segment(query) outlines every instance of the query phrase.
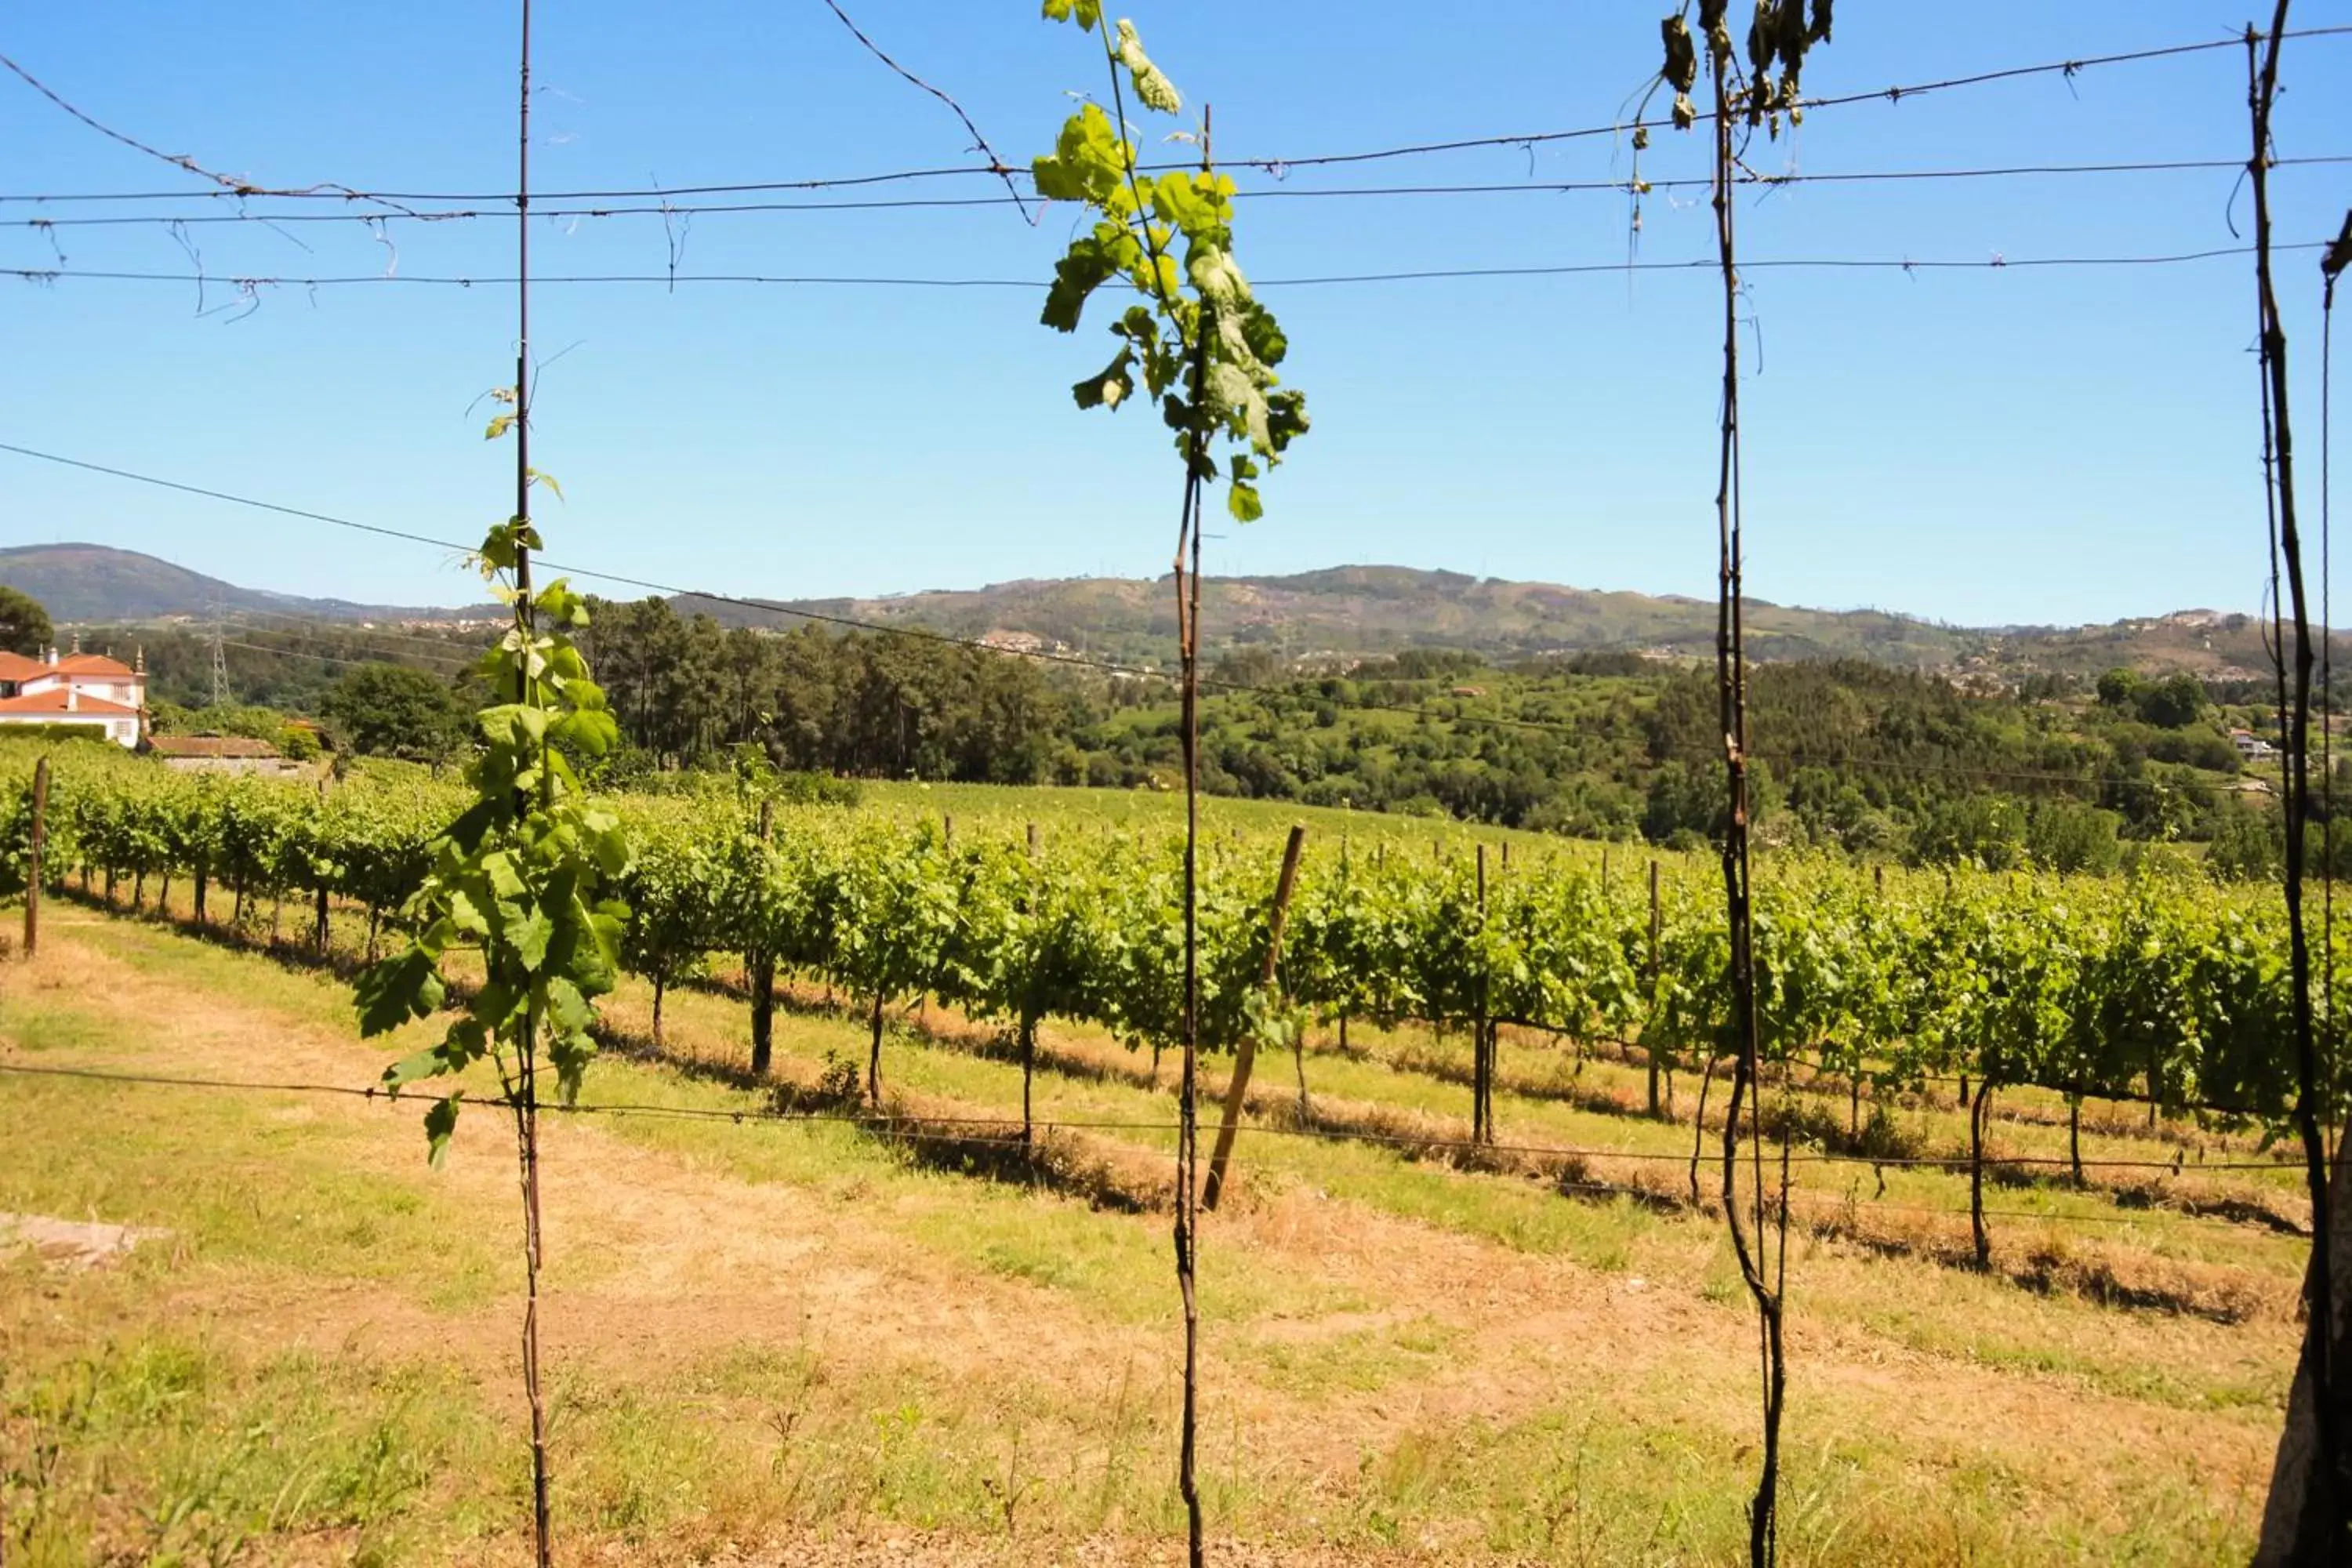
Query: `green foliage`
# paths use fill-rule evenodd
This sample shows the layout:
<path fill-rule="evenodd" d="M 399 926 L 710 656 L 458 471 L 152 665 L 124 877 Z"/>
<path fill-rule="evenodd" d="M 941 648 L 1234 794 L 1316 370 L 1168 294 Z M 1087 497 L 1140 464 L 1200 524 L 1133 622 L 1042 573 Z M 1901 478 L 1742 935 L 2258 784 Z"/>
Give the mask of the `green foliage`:
<path fill-rule="evenodd" d="M 389 1066 L 383 1080 L 394 1089 L 492 1061 L 509 1100 L 531 1089 L 542 1041 L 566 1103 L 573 1099 L 594 1046 L 589 1031 L 594 999 L 615 983 L 625 905 L 604 894 L 628 869 L 630 850 L 614 813 L 586 799 L 566 750 L 594 755 L 611 747 L 617 732 L 570 633 L 588 624 L 586 603 L 560 580 L 527 597 L 514 588 L 498 590 L 516 609 L 515 626 L 484 661 L 483 673 L 492 691 L 514 698 L 492 702 L 477 715 L 478 748 L 466 773 L 474 799 L 434 844 L 432 865 L 401 910 L 407 944 L 360 974 L 354 994 L 363 1033 L 373 1036 L 438 1012 L 450 993 L 442 964 L 455 950 L 478 953 L 483 977 L 437 1045 Z M 513 570 L 520 551 L 540 543 L 525 521 L 516 519 L 490 529 L 478 553 L 486 574 Z M 455 1128 L 462 1089 L 438 1099 L 425 1119 L 429 1147 L 437 1163 Z"/>
<path fill-rule="evenodd" d="M 2098 808 L 2060 802 L 2044 802 L 2032 812 L 2026 831 L 2026 847 L 2036 865 L 2063 873 L 2112 874 L 2121 866 L 2122 851 L 2118 832 L 2120 817 Z"/>
<path fill-rule="evenodd" d="M 320 707 L 321 714 L 332 723 L 343 748 L 366 755 L 381 755 L 435 763 L 451 756 L 466 742 L 466 721 L 447 683 L 423 671 L 378 663 L 345 671 Z"/>
<path fill-rule="evenodd" d="M 2265 880 L 2276 875 L 2283 864 L 2284 838 L 2282 814 L 2274 806 L 2256 809 L 2234 808 L 2222 814 L 2208 849 L 2207 865 L 2216 877 L 2232 880 Z"/>
<path fill-rule="evenodd" d="M 836 635 L 812 626 L 778 635 L 741 627 L 725 631 L 709 616 L 681 617 L 665 599 L 650 598 L 632 605 L 590 600 L 595 624 L 589 641 L 616 721 L 631 748 L 645 753 L 638 767 L 612 771 L 613 783 L 669 767 L 736 766 L 740 746 L 752 745 L 780 772 L 1016 784 L 1045 782 L 1052 776 L 1053 738 L 1072 724 L 1071 697 L 1034 662 L 951 643 L 887 636 Z"/>
<path fill-rule="evenodd" d="M 47 612 L 38 600 L 17 589 L 0 584 L 0 650 L 35 657 L 53 644 L 54 631 Z"/>
<path fill-rule="evenodd" d="M 189 709 L 166 708 L 157 716 L 156 731 L 160 733 L 226 736 L 266 741 L 277 745 L 288 728 L 288 716 L 276 709 L 251 705 L 226 704 Z"/>
<path fill-rule="evenodd" d="M 2274 894 L 2230 881 L 2235 832 L 2215 847 L 2212 879 L 2147 858 L 2128 879 L 2028 868 L 2069 841 L 2058 826 L 2104 846 L 2101 823 L 2042 810 L 2003 838 L 2011 869 L 1864 873 L 1840 858 L 1785 849 L 1760 860 L 1756 933 L 1766 1053 L 1867 1071 L 1895 1087 L 1958 1070 L 2059 1089 L 2129 1092 L 2151 1081 L 2170 1105 L 2226 1104 L 2281 1126 L 2294 1089 L 2283 1019 L 2286 935 Z M 611 822 L 633 852 L 616 878 L 596 869 L 608 927 L 629 970 L 675 981 L 713 955 L 764 946 L 782 967 L 860 994 L 931 994 L 1014 1026 L 1046 1016 L 1089 1021 L 1134 1044 L 1171 1042 L 1181 1032 L 1181 844 L 1163 830 L 1065 816 L 1031 857 L 1018 818 L 1044 803 L 1012 795 L 997 818 L 961 795 L 952 847 L 936 825 L 817 805 L 781 805 L 770 841 L 753 834 L 754 805 L 724 783 L 700 795 L 560 802 Z M 1435 860 L 1425 835 L 1387 835 L 1383 852 L 1318 834 L 1303 861 L 1280 968 L 1282 1009 L 1254 1003 L 1280 818 L 1263 836 L 1206 838 L 1202 852 L 1202 1040 L 1211 1050 L 1281 1037 L 1296 1013 L 1465 1026 L 1484 997 L 1494 1016 L 1589 1037 L 1638 1037 L 1685 1065 L 1724 1043 L 1723 910 L 1711 862 L 1666 862 L 1660 964 L 1648 969 L 1645 882 L 1568 847 L 1491 863 L 1484 914 L 1462 838 Z M 22 878 L 27 784 L 36 756 L 54 757 L 48 863 L 59 881 L 83 867 L 131 877 L 195 869 L 260 896 L 321 889 L 390 912 L 405 941 L 365 984 L 372 1027 L 392 1026 L 455 998 L 433 950 L 460 889 L 520 954 L 497 971 L 512 991 L 537 984 L 522 960 L 545 946 L 540 976 L 561 971 L 562 915 L 548 914 L 536 859 L 524 867 L 525 899 L 502 910 L 488 877 L 448 871 L 469 858 L 448 830 L 486 809 L 479 792 L 372 763 L 331 795 L 280 781 L 173 774 L 110 747 L 56 749 L 0 738 L 0 880 Z M 2338 939 L 2336 1012 L 2352 1011 L 2352 931 Z M 572 982 L 584 1005 L 614 964 L 600 952 Z M 445 1041 L 402 1069 L 430 1073 L 446 1061 Z M 548 986 L 548 1016 L 570 998 Z M 487 807 L 512 818 L 503 789 Z"/>
<path fill-rule="evenodd" d="M 1065 122 L 1052 153 L 1036 159 L 1032 169 L 1041 196 L 1083 204 L 1097 216 L 1092 228 L 1074 239 L 1057 266 L 1040 321 L 1062 332 L 1076 331 L 1092 295 L 1114 279 L 1124 279 L 1139 299 L 1108 325 L 1119 346 L 1107 366 L 1072 387 L 1077 406 L 1117 408 L 1133 395 L 1139 371 L 1145 392 L 1159 406 L 1192 479 L 1227 481 L 1227 512 L 1239 522 L 1256 521 L 1264 511 L 1256 482 L 1308 426 L 1303 395 L 1281 387 L 1275 371 L 1286 354 L 1286 340 L 1271 312 L 1256 300 L 1233 255 L 1233 180 L 1210 169 L 1202 130 L 1203 169 L 1143 174 L 1129 126 L 1089 101 Z M 1181 94 L 1147 55 L 1131 21 L 1099 29 L 1117 109 L 1122 74 L 1146 110 L 1178 113 Z M 1100 7 L 1076 0 L 1045 0 L 1044 16 L 1097 31 Z M 1220 439 L 1238 446 L 1221 470 L 1212 451 Z"/>

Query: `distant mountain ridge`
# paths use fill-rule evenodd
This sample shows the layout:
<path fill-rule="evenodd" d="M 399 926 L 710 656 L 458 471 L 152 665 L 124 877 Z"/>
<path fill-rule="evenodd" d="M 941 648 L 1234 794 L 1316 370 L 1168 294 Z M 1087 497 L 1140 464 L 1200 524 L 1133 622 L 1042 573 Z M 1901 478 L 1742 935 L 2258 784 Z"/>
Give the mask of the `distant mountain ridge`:
<path fill-rule="evenodd" d="M 226 612 L 273 611 L 333 621 L 419 620 L 456 617 L 467 612 L 373 605 L 338 599 L 321 599 L 244 588 L 151 555 L 93 543 L 71 542 L 0 548 L 0 582 L 39 599 L 56 623 L 120 623 L 208 616 L 216 605 Z"/>
<path fill-rule="evenodd" d="M 1689 597 L 1598 591 L 1387 565 L 1345 565 L 1291 574 L 1206 579 L 1202 616 L 1212 653 L 1259 647 L 1291 659 L 1381 655 L 1414 647 L 1463 649 L 1497 659 L 1616 649 L 1684 658 L 1712 654 L 1716 606 Z M 2116 665 L 2220 678 L 2250 677 L 2267 668 L 2259 623 L 2245 616 L 2199 610 L 2083 627 L 1961 628 L 1880 610 L 1825 611 L 1749 601 L 1745 613 L 1751 655 L 1761 659 L 1843 658 L 2003 681 L 2032 672 L 2091 673 Z M 1033 647 L 1060 647 L 1127 661 L 1162 662 L 1172 647 L 1176 629 L 1166 579 L 1024 579 L 965 590 L 932 590 L 884 597 L 753 601 L 782 615 L 685 595 L 675 602 L 681 614 L 709 613 L 726 625 L 791 626 L 794 611 Z M 214 606 L 342 622 L 444 622 L 497 615 L 495 608 L 396 606 L 249 590 L 146 554 L 90 543 L 0 547 L 0 581 L 39 598 L 59 624 L 131 623 L 210 615 Z"/>

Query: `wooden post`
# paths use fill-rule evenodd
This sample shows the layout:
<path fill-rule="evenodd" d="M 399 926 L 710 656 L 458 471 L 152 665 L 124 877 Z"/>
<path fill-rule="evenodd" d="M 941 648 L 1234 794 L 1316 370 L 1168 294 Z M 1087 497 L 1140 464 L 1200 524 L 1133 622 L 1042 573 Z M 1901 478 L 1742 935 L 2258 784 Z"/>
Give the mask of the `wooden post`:
<path fill-rule="evenodd" d="M 1968 1102 L 1970 1114 L 1970 1213 L 1976 1267 L 1980 1270 L 1990 1269 L 1990 1249 L 1982 1201 L 1984 1162 L 1984 1135 L 1988 1100 L 1993 1086 L 1989 1079 L 1981 1079 L 1973 1099 Z"/>
<path fill-rule="evenodd" d="M 943 814 L 942 819 L 943 830 L 943 846 L 951 848 L 953 838 L 953 818 L 951 814 Z"/>
<path fill-rule="evenodd" d="M 42 892 L 43 863 L 46 842 L 46 816 L 50 770 L 48 758 L 45 755 L 37 761 L 32 785 L 30 834 L 27 863 L 23 947 L 26 959 L 34 957 L 37 948 L 39 907 Z"/>
<path fill-rule="evenodd" d="M 1213 1211 L 1223 1192 L 1227 1167 L 1254 1064 L 1255 1042 L 1246 1032 L 1237 1045 L 1236 1058 L 1202 1198 L 1202 1207 Z M 1269 917 L 1268 942 L 1260 979 L 1261 990 L 1272 991 L 1276 982 L 1283 932 L 1306 830 L 1301 824 L 1290 828 Z"/>
<path fill-rule="evenodd" d="M 1654 858 L 1649 861 L 1648 877 L 1649 917 L 1647 960 L 1647 972 L 1654 997 L 1661 964 L 1662 911 L 1660 890 L 1660 863 Z M 1654 1118 L 1661 1112 L 1661 1044 L 1654 1039 L 1648 1048 L 1647 1090 L 1649 1113 Z"/>
<path fill-rule="evenodd" d="M 746 956 L 751 994 L 751 1071 L 755 1077 L 763 1077 L 770 1071 L 772 1057 L 772 1022 L 774 1007 L 774 960 L 762 939 Z M 772 799 L 761 799 L 757 831 L 762 844 L 770 840 L 772 831 Z"/>
<path fill-rule="evenodd" d="M 321 874 L 316 892 L 313 939 L 317 954 L 323 960 L 329 952 L 331 937 L 329 891 L 325 876 Z M 329 797 L 329 777 L 322 774 L 318 781 L 317 793 L 322 808 Z"/>
<path fill-rule="evenodd" d="M 1487 977 L 1481 967 L 1474 1026 L 1474 1142 L 1491 1143 L 1493 1135 L 1491 1101 L 1493 1058 L 1492 1024 L 1488 1013 Z M 1481 843 L 1476 849 L 1476 895 L 1480 931 L 1483 938 L 1487 900 L 1486 847 Z"/>
<path fill-rule="evenodd" d="M 1027 852 L 1033 860 L 1038 857 L 1040 847 L 1040 833 L 1037 824 L 1031 822 L 1026 825 L 1026 837 Z"/>

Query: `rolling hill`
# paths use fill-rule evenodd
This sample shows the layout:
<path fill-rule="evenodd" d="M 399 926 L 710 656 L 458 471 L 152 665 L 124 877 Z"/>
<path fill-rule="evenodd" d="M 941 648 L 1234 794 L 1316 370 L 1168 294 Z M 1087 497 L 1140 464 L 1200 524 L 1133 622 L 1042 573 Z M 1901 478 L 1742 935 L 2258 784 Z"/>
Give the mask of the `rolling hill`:
<path fill-rule="evenodd" d="M 318 599 L 245 588 L 147 554 L 92 543 L 78 542 L 0 548 L 0 582 L 39 599 L 57 624 L 133 623 L 211 615 L 216 604 L 223 611 L 273 611 L 337 621 L 424 619 L 454 615 L 457 612 L 371 605 L 336 599 Z"/>
<path fill-rule="evenodd" d="M 1210 579 L 1204 585 L 1204 620 L 1213 653 L 1259 647 L 1290 658 L 1346 658 L 1419 647 L 1469 650 L 1497 660 L 1552 653 L 1627 649 L 1682 658 L 1707 655 L 1716 631 L 1713 604 L 1686 597 L 1608 592 L 1384 565 L 1346 565 L 1288 575 Z M 1749 647 L 1759 659 L 1857 658 L 1885 665 L 2005 681 L 2035 673 L 2090 674 L 2120 664 L 2156 673 L 2184 669 L 2212 679 L 2251 678 L 2267 667 L 2260 623 L 2250 616 L 2200 610 L 2076 627 L 1957 627 L 1879 610 L 1829 611 L 1748 602 Z M 1122 661 L 1160 662 L 1174 640 L 1174 613 L 1165 579 L 1023 579 L 967 590 L 933 590 L 886 597 L 756 600 L 775 614 L 686 595 L 677 602 L 681 614 L 709 613 L 726 625 L 791 626 L 795 611 L 973 638 L 1014 634 Z M 213 606 L 349 622 L 448 621 L 498 614 L 482 606 L 435 609 L 313 598 L 244 588 L 152 556 L 89 542 L 0 548 L 0 581 L 41 599 L 59 624 L 127 624 L 209 615 Z"/>

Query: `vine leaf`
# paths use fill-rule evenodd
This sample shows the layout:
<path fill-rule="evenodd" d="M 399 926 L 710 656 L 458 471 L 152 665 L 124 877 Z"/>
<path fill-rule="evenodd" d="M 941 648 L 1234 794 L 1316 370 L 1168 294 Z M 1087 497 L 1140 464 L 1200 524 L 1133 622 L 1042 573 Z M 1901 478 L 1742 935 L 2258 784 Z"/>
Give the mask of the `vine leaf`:
<path fill-rule="evenodd" d="M 1082 28 L 1090 31 L 1099 23 L 1101 13 L 1100 0 L 1044 0 L 1043 14 L 1045 19 L 1056 21 L 1076 20 Z"/>
<path fill-rule="evenodd" d="M 428 1142 L 428 1163 L 436 1169 L 443 1165 L 456 1127 L 462 1090 L 436 1101 L 427 1110 L 425 1120 L 425 1127 Z"/>
<path fill-rule="evenodd" d="M 1105 370 L 1097 375 L 1076 383 L 1073 388 L 1074 398 L 1081 409 L 1104 406 L 1115 409 L 1133 392 L 1132 368 L 1135 357 L 1133 346 L 1123 347 Z"/>
<path fill-rule="evenodd" d="M 1174 85 L 1150 58 L 1141 47 L 1139 34 L 1131 21 L 1121 18 L 1117 25 L 1117 48 L 1118 58 L 1128 68 L 1139 99 L 1148 107 L 1160 112 L 1172 114 L 1181 111 L 1182 98 Z"/>

